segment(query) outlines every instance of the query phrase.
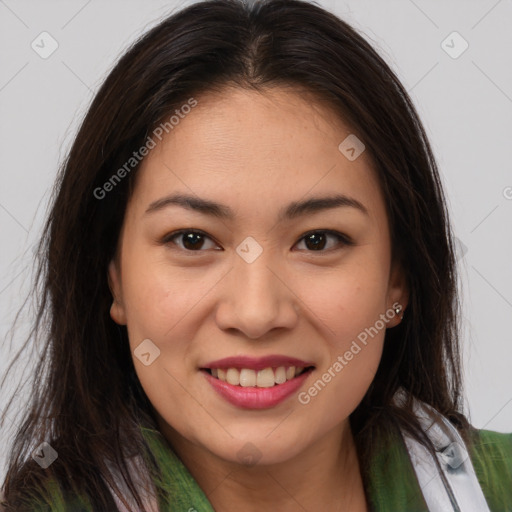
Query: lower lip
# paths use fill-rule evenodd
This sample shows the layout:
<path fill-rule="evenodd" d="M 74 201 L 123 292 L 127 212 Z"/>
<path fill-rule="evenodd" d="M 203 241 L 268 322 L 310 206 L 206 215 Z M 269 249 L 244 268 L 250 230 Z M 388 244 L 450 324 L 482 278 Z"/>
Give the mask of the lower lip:
<path fill-rule="evenodd" d="M 248 409 L 265 409 L 273 407 L 281 403 L 298 390 L 303 383 L 308 377 L 312 373 L 313 369 L 309 369 L 298 376 L 282 384 L 278 384 L 268 388 L 250 387 L 235 386 L 220 380 L 212 376 L 209 372 L 202 370 L 213 389 L 229 402 L 238 407 Z"/>

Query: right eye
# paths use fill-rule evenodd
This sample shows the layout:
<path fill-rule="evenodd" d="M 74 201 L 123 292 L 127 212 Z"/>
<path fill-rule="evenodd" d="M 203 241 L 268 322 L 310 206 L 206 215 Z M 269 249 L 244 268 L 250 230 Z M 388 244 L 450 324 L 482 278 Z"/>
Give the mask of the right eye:
<path fill-rule="evenodd" d="M 214 241 L 207 234 L 200 230 L 188 229 L 183 229 L 171 233 L 165 236 L 162 241 L 165 244 L 170 244 L 177 245 L 179 249 L 181 249 L 187 252 L 200 252 L 203 247 L 206 240 Z M 181 242 L 181 244 L 174 241 L 175 239 Z"/>

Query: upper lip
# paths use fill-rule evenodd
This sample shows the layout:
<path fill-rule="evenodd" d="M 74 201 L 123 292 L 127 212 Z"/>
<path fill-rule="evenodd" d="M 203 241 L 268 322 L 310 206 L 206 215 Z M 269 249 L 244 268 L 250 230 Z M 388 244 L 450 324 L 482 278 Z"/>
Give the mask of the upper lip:
<path fill-rule="evenodd" d="M 278 355 L 270 355 L 262 357 L 238 356 L 224 358 L 213 361 L 201 367 L 204 368 L 212 369 L 219 368 L 229 368 L 261 370 L 270 367 L 276 368 L 279 367 L 289 367 L 293 366 L 298 367 L 303 367 L 314 366 L 311 362 L 304 361 L 293 357 Z"/>

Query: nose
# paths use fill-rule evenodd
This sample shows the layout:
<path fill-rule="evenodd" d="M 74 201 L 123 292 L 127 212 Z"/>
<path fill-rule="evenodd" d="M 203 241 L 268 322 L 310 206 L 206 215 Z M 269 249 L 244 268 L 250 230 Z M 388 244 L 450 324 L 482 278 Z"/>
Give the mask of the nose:
<path fill-rule="evenodd" d="M 263 337 L 271 331 L 281 328 L 292 329 L 298 321 L 299 299 L 293 292 L 293 278 L 277 265 L 261 255 L 256 261 L 249 263 L 240 258 L 235 261 L 234 267 L 229 273 L 223 283 L 222 298 L 216 310 L 216 319 L 218 327 L 224 330 L 235 330 L 241 332 L 246 337 L 252 339 L 258 339 Z"/>

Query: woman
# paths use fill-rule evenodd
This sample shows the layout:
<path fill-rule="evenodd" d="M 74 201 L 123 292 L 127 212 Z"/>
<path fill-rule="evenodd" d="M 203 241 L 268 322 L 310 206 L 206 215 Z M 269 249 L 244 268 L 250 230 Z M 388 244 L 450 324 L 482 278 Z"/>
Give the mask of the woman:
<path fill-rule="evenodd" d="M 337 17 L 310 3 L 293 0 L 272 0 L 247 5 L 235 0 L 200 2 L 172 15 L 140 39 L 118 62 L 95 97 L 64 165 L 41 246 L 43 295 L 36 327 L 46 344 L 36 373 L 32 406 L 13 446 L 4 488 L 4 510 L 176 510 L 180 511 L 325 510 L 510 510 L 512 499 L 512 435 L 472 428 L 462 411 L 455 262 L 452 235 L 436 163 L 414 107 L 395 75 L 363 38 Z"/>

